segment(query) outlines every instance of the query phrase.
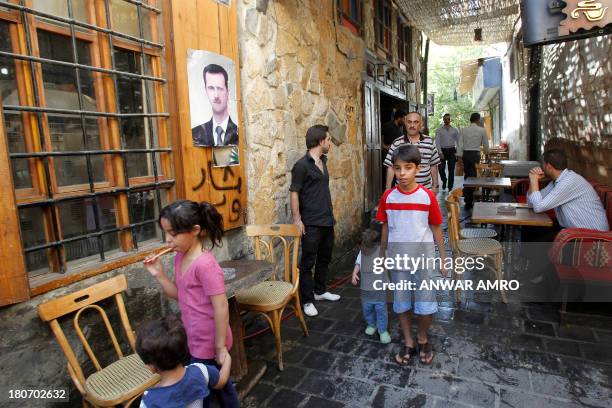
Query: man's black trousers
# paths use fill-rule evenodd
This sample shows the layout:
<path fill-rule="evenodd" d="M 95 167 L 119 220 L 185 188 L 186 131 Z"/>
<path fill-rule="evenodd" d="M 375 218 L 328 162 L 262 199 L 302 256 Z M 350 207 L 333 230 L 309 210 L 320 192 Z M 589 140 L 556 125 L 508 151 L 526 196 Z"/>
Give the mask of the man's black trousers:
<path fill-rule="evenodd" d="M 480 151 L 465 151 L 463 154 L 463 159 L 465 178 L 470 177 L 476 177 L 476 169 L 475 165 L 480 161 Z M 475 189 L 472 187 L 465 187 L 464 190 L 465 205 L 472 206 L 473 202 L 473 195 Z"/>
<path fill-rule="evenodd" d="M 442 148 L 443 158 L 438 166 L 441 179 L 442 179 L 443 185 L 447 185 L 446 167 L 448 163 L 448 189 L 452 190 L 454 183 L 454 172 L 456 160 L 456 150 L 453 146 L 453 148 Z"/>
<path fill-rule="evenodd" d="M 301 237 L 301 244 L 302 254 L 299 267 L 300 271 L 300 282 L 299 282 L 301 302 L 304 304 L 313 302 L 314 298 L 313 292 L 319 295 L 326 292 L 326 280 L 329 264 L 331 259 L 334 242 L 334 227 L 305 226 L 306 233 Z M 314 265 L 314 280 L 313 282 L 312 269 Z"/>

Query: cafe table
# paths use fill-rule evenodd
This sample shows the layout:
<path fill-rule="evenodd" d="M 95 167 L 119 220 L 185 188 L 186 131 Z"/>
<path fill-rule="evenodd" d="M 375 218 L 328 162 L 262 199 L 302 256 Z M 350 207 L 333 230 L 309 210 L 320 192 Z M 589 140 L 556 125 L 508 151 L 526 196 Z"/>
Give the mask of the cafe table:
<path fill-rule="evenodd" d="M 240 399 L 248 393 L 264 374 L 266 370 L 266 365 L 264 361 L 260 360 L 253 360 L 247 363 L 247 358 L 243 338 L 242 322 L 238 302 L 236 301 L 235 294 L 244 289 L 249 288 L 259 283 L 269 279 L 273 274 L 274 269 L 272 264 L 266 261 L 258 260 L 233 260 L 220 262 L 220 266 L 225 270 L 235 269 L 235 278 L 225 280 L 225 288 L 229 306 L 229 317 L 233 340 L 233 346 L 230 352 L 232 359 L 231 376 L 237 384 L 237 389 Z"/>
<path fill-rule="evenodd" d="M 528 178 L 530 169 L 535 167 L 539 167 L 540 163 L 536 161 L 512 160 L 501 160 L 500 162 L 504 167 L 502 175 L 505 177 L 516 178 Z"/>
<path fill-rule="evenodd" d="M 524 226 L 536 226 L 553 227 L 553 222 L 547 214 L 543 213 L 535 213 L 527 204 L 513 203 L 502 203 L 480 202 L 475 202 L 473 207 L 471 221 L 473 223 Z M 516 211 L 514 214 L 502 213 L 498 213 L 499 207 L 508 207 L 510 206 L 514 207 Z"/>
<path fill-rule="evenodd" d="M 536 213 L 527 204 L 519 203 L 505 203 L 475 202 L 473 208 L 472 213 L 471 222 L 475 224 L 494 224 L 501 225 L 502 229 L 500 235 L 507 238 L 506 226 L 513 230 L 516 226 L 528 226 L 553 227 L 553 220 L 545 213 Z M 517 256 L 520 256 L 520 246 L 516 243 L 509 242 L 505 247 L 506 256 L 512 260 L 511 265 L 518 267 Z M 504 213 L 498 213 L 499 207 L 510 207 L 514 207 L 516 211 L 514 214 Z"/>
<path fill-rule="evenodd" d="M 471 187 L 494 188 L 498 188 L 502 189 L 511 187 L 511 182 L 510 178 L 506 177 L 466 177 L 463 183 L 463 187 Z"/>

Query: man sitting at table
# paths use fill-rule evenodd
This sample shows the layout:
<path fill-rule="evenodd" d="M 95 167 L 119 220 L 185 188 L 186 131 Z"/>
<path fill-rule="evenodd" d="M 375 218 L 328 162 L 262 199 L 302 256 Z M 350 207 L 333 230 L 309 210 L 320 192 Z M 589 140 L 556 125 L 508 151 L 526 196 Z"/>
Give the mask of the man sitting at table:
<path fill-rule="evenodd" d="M 583 228 L 604 231 L 609 231 L 609 226 L 603 206 L 595 190 L 585 178 L 573 171 L 567 168 L 567 157 L 562 149 L 554 148 L 545 151 L 543 155 L 542 168 L 538 167 L 532 168 L 529 173 L 530 187 L 528 193 L 528 202 L 535 212 L 539 213 L 554 209 L 557 219 L 553 227 L 522 227 L 522 242 L 552 242 L 562 228 Z M 541 254 L 546 253 L 547 247 L 531 244 L 525 248 L 526 259 L 530 261 L 535 277 L 530 281 L 534 283 L 540 283 L 551 267 L 547 257 Z M 552 180 L 544 189 L 539 190 L 539 181 L 546 176 Z"/>
<path fill-rule="evenodd" d="M 554 208 L 558 222 L 560 228 L 583 228 L 604 231 L 609 231 L 609 226 L 602 203 L 592 185 L 582 176 L 567 168 L 567 157 L 562 149 L 554 148 L 544 152 L 543 159 L 543 168 L 537 167 L 531 169 L 529 174 L 530 186 L 528 194 L 528 202 L 538 214 Z M 540 191 L 538 181 L 546 176 L 553 180 L 545 188 Z"/>

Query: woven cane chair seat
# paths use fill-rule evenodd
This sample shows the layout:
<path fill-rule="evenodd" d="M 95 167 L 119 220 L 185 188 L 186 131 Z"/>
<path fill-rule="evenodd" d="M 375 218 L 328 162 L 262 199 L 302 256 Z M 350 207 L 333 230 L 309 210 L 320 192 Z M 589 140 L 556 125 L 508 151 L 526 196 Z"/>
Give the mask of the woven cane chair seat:
<path fill-rule="evenodd" d="M 86 381 L 85 386 L 86 394 L 91 396 L 100 401 L 115 401 L 120 399 L 133 390 L 140 389 L 146 389 L 152 386 L 159 381 L 159 376 L 151 372 L 145 365 L 137 354 L 131 354 L 114 362 L 103 369 L 89 376 Z"/>
<path fill-rule="evenodd" d="M 459 240 L 457 243 L 459 250 L 463 253 L 472 255 L 476 255 L 480 254 L 485 255 L 501 253 L 502 251 L 502 245 L 497 241 L 493 239 L 489 238 L 473 238 L 475 239 Z"/>
<path fill-rule="evenodd" d="M 256 305 L 260 307 L 264 307 L 267 305 L 276 305 L 284 301 L 289 295 L 293 288 L 291 283 L 283 281 L 264 281 L 250 288 L 241 291 L 236 294 L 236 300 L 243 305 Z"/>
<path fill-rule="evenodd" d="M 461 238 L 467 239 L 476 238 L 493 238 L 497 236 L 497 232 L 493 229 L 485 228 L 464 228 L 460 230 L 460 234 Z"/>

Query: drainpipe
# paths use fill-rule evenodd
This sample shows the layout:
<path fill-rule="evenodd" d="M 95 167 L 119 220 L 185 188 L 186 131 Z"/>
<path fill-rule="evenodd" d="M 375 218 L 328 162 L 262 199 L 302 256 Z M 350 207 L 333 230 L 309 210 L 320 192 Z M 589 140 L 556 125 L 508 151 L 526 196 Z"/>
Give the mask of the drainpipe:
<path fill-rule="evenodd" d="M 427 38 L 425 46 L 425 51 L 423 69 L 423 78 L 424 76 L 423 85 L 423 105 L 427 105 L 428 77 L 428 72 L 427 74 L 428 66 L 429 46 L 430 42 L 429 38 Z"/>

